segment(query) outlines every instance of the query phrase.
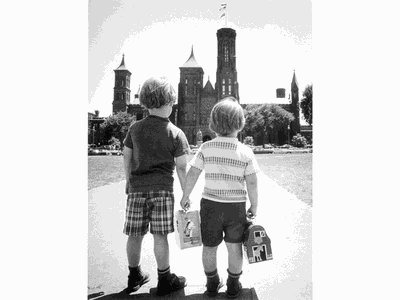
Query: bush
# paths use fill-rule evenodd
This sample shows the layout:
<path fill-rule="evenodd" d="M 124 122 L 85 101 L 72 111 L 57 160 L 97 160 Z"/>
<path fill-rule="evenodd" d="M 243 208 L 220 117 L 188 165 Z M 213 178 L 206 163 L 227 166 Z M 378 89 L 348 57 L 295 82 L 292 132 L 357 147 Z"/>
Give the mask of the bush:
<path fill-rule="evenodd" d="M 245 145 L 253 145 L 254 141 L 252 136 L 249 136 L 245 137 L 245 138 L 243 142 Z"/>
<path fill-rule="evenodd" d="M 108 142 L 111 147 L 112 145 L 115 149 L 119 149 L 120 147 L 120 142 L 116 137 L 112 137 Z"/>
<path fill-rule="evenodd" d="M 291 144 L 296 147 L 302 148 L 306 146 L 307 144 L 307 139 L 301 135 L 299 134 L 298 134 L 292 138 Z"/>

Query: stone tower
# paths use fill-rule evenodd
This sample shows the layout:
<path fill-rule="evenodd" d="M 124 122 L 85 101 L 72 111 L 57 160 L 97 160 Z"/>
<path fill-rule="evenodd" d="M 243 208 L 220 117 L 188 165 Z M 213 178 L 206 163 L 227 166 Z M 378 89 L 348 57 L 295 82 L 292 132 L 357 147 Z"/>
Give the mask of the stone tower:
<path fill-rule="evenodd" d="M 120 65 L 115 71 L 114 69 L 115 75 L 114 96 L 112 104 L 113 106 L 113 114 L 121 111 L 125 112 L 130 102 L 130 80 L 131 72 L 126 68 L 124 60 L 124 54 Z"/>
<path fill-rule="evenodd" d="M 292 98 L 290 106 L 290 110 L 293 114 L 295 118 L 290 127 L 291 127 L 291 136 L 295 135 L 300 132 L 300 128 L 299 107 L 299 89 L 298 84 L 295 73 L 294 71 L 292 82 L 291 85 L 291 92 Z"/>
<path fill-rule="evenodd" d="M 217 99 L 219 100 L 227 96 L 232 96 L 236 98 L 239 102 L 239 86 L 237 81 L 236 60 L 236 31 L 231 28 L 222 28 L 217 31 L 218 50 L 217 63 L 216 82 L 215 87 L 217 94 Z"/>
<path fill-rule="evenodd" d="M 202 95 L 203 83 L 203 77 L 204 73 L 202 68 L 195 59 L 192 45 L 192 50 L 189 58 L 181 68 L 180 66 L 180 81 L 178 85 L 178 115 L 177 126 L 183 130 L 190 144 L 195 144 L 196 140 L 196 134 L 199 129 L 200 121 L 200 100 Z"/>

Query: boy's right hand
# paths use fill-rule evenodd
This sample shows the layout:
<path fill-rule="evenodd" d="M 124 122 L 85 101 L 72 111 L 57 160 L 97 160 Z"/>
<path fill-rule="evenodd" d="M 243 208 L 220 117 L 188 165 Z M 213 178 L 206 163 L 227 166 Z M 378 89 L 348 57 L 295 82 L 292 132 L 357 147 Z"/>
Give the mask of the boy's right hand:
<path fill-rule="evenodd" d="M 182 208 L 185 212 L 190 209 L 191 202 L 189 198 L 185 197 L 181 197 L 183 198 L 181 199 L 180 204 Z"/>

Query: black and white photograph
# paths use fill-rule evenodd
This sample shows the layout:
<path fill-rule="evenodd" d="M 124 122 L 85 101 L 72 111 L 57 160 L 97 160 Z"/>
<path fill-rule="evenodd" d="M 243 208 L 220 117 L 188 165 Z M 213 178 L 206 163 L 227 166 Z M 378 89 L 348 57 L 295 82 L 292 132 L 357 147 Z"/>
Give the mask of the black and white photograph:
<path fill-rule="evenodd" d="M 398 41 L 398 10 L 395 2 L 298 0 L 210 1 L 139 1 L 135 0 L 39 1 L 9 1 L 2 6 L 2 132 L 1 163 L 2 287 L 1 298 L 90 299 L 398 299 L 399 244 L 396 238 L 398 225 L 397 194 L 399 161 L 397 153 L 397 93 L 400 45 Z M 177 215 L 187 216 L 191 213 L 198 216 L 195 228 L 176 231 Z M 258 253 L 260 239 L 266 239 L 267 260 L 253 263 L 249 258 Z M 366 248 L 371 242 L 384 253 L 373 258 Z M 192 242 L 182 247 L 179 234 L 192 236 Z M 260 237 L 250 233 L 250 223 L 260 227 Z"/>
<path fill-rule="evenodd" d="M 312 248 L 311 238 L 313 198 L 313 110 L 312 33 L 312 1 L 273 1 L 265 2 L 190 2 L 89 1 L 88 112 L 88 297 L 92 299 L 111 299 L 116 295 L 122 299 L 148 298 L 167 294 L 174 299 L 201 299 L 205 295 L 221 298 L 256 299 L 312 299 Z M 203 246 L 182 250 L 178 246 L 167 224 L 176 211 L 186 208 L 200 211 Z M 250 265 L 243 257 L 243 221 L 247 214 L 253 214 L 268 231 L 275 259 L 266 261 L 266 249 L 252 246 L 252 250 L 263 263 Z M 160 208 L 166 213 L 159 215 Z M 164 288 L 167 281 L 170 289 Z"/>

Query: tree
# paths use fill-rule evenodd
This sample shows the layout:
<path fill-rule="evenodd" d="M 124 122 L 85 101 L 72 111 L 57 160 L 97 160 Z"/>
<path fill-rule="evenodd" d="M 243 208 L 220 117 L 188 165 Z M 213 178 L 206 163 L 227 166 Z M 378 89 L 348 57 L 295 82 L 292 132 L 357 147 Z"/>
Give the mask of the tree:
<path fill-rule="evenodd" d="M 311 84 L 312 85 L 307 85 L 304 91 L 303 92 L 303 97 L 301 100 L 300 105 L 304 118 L 309 125 L 312 125 L 312 109 L 313 89 L 313 85 Z"/>
<path fill-rule="evenodd" d="M 245 105 L 245 111 L 244 109 L 245 117 L 245 125 L 243 129 L 243 132 L 245 136 L 252 136 L 254 132 L 258 132 L 262 130 L 262 128 L 259 123 L 256 123 L 257 118 L 256 114 L 256 110 L 260 107 L 260 105 L 254 104 L 247 104 L 249 105 Z"/>
<path fill-rule="evenodd" d="M 276 104 L 264 104 L 260 105 L 247 106 L 245 112 L 246 122 L 244 130 L 245 134 L 250 136 L 257 133 L 261 133 L 262 144 L 265 144 L 266 139 L 278 144 L 278 131 L 284 131 L 289 123 L 294 120 L 293 114 L 287 111 L 278 105 Z"/>
<path fill-rule="evenodd" d="M 121 150 L 123 147 L 123 141 L 127 133 L 130 126 L 133 122 L 133 117 L 129 113 L 125 112 L 119 112 L 116 114 L 112 115 L 105 119 L 105 121 L 99 126 L 104 130 L 105 138 L 108 142 L 112 137 L 114 137 L 119 140 Z"/>

